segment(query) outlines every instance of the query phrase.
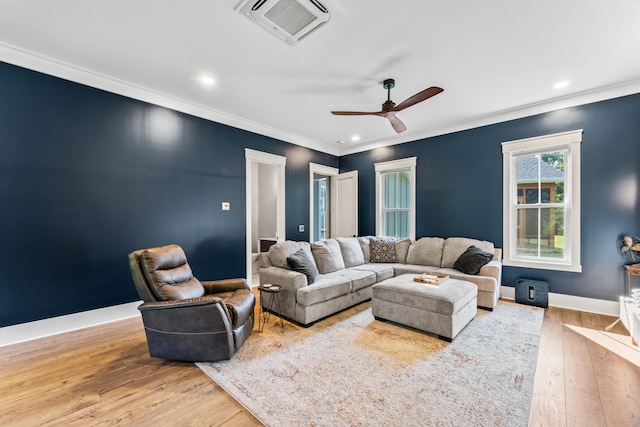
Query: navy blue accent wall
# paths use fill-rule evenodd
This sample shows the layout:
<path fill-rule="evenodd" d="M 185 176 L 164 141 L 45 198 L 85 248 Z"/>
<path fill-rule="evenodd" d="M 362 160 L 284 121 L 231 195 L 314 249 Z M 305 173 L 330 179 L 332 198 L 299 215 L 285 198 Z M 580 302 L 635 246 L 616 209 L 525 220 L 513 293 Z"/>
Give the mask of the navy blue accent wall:
<path fill-rule="evenodd" d="M 618 255 L 615 241 L 620 233 L 640 234 L 640 94 L 636 94 L 440 136 L 340 157 L 340 172 L 359 170 L 359 235 L 375 234 L 375 178 L 373 163 L 417 156 L 417 236 L 463 236 L 492 241 L 502 248 L 502 142 L 583 128 L 581 176 L 581 246 L 583 273 L 575 273 L 508 267 L 503 269 L 503 285 L 514 286 L 517 279 L 522 277 L 549 281 L 551 292 L 615 301 L 624 289 L 623 259 Z"/>
<path fill-rule="evenodd" d="M 136 249 L 174 243 L 184 248 L 195 275 L 203 280 L 245 276 L 245 147 L 286 157 L 286 196 L 287 238 L 297 240 L 308 239 L 308 232 L 298 233 L 298 224 L 309 224 L 309 161 L 338 167 L 337 157 L 103 91 L 0 62 L 0 271 L 0 326 L 4 326 L 139 300 L 127 267 L 127 254 Z M 222 201 L 230 201 L 231 211 L 221 211 Z"/>

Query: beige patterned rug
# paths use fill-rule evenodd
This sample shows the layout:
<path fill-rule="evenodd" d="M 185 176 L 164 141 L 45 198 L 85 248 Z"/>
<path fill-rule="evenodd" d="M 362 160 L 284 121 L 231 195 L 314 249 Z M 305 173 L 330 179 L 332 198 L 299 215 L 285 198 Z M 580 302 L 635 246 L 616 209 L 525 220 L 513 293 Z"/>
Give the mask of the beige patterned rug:
<path fill-rule="evenodd" d="M 456 338 L 453 343 L 446 343 L 432 336 L 396 325 L 374 320 L 368 302 L 321 321 L 309 328 L 302 328 L 287 321 L 283 332 L 277 317 L 272 316 L 263 333 L 254 332 L 231 361 L 198 364 L 198 366 L 264 424 L 271 426 L 527 426 L 528 422 L 543 314 L 543 309 L 501 302 L 492 313 L 478 309 L 478 314 Z"/>

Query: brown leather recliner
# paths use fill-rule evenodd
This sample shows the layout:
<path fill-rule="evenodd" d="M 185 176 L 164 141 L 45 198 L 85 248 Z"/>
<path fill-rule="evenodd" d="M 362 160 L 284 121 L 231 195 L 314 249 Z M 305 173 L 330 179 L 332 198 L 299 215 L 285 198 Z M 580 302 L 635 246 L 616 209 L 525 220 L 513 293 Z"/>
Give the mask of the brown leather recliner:
<path fill-rule="evenodd" d="M 182 248 L 176 244 L 135 251 L 128 255 L 130 268 L 137 291 L 144 302 L 138 308 L 141 312 L 151 356 L 178 361 L 214 361 L 231 359 L 253 329 L 255 298 L 246 279 L 232 279 L 213 281 L 199 281 L 193 275 Z"/>

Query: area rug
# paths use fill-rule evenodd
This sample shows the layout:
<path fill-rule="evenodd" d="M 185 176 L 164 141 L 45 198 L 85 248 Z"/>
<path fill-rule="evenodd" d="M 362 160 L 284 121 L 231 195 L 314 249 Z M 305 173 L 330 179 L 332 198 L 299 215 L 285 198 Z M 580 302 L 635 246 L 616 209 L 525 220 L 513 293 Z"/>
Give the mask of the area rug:
<path fill-rule="evenodd" d="M 478 314 L 450 344 L 430 335 L 391 323 L 374 320 L 369 302 L 362 304 L 305 328 L 286 322 L 282 331 L 277 317 L 273 316 L 261 334 L 255 330 L 231 361 L 212 363 L 197 363 L 199 367 L 266 426 L 527 426 L 529 415 L 543 314 L 543 309 L 501 302 L 493 312 L 478 310 Z"/>

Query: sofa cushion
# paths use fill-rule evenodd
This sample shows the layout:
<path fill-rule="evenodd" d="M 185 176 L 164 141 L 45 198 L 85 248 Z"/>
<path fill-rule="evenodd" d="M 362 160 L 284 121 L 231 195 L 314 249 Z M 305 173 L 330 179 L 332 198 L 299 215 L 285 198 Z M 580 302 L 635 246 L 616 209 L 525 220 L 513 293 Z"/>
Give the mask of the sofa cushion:
<path fill-rule="evenodd" d="M 404 239 L 399 239 L 395 241 L 395 250 L 396 262 L 403 264 L 407 262 L 408 250 L 412 243 L 409 238 L 402 238 Z"/>
<path fill-rule="evenodd" d="M 477 275 L 482 267 L 488 263 L 494 258 L 492 253 L 485 252 L 475 246 L 472 245 L 458 258 L 454 264 L 453 268 L 467 274 Z"/>
<path fill-rule="evenodd" d="M 370 263 L 395 263 L 396 261 L 395 243 L 394 239 L 384 238 L 370 237 Z"/>
<path fill-rule="evenodd" d="M 326 275 L 321 275 L 317 281 L 312 285 L 300 288 L 296 292 L 296 301 L 302 305 L 307 306 L 330 300 L 349 293 L 351 290 L 351 282 L 338 272 L 334 272 Z"/>
<path fill-rule="evenodd" d="M 295 253 L 287 258 L 287 262 L 290 269 L 304 274 L 307 276 L 307 284 L 313 284 L 316 280 L 319 274 L 319 272 L 313 260 L 307 254 L 302 248 Z"/>
<path fill-rule="evenodd" d="M 423 237 L 413 243 L 409 246 L 406 263 L 408 264 L 440 267 L 441 264 L 442 254 L 445 242 L 444 238 L 434 237 Z"/>
<path fill-rule="evenodd" d="M 375 273 L 371 271 L 357 269 L 356 267 L 339 271 L 333 274 L 338 274 L 344 277 L 344 281 L 349 281 L 351 285 L 351 292 L 354 292 L 377 283 L 377 278 Z"/>
<path fill-rule="evenodd" d="M 357 237 L 358 243 L 360 244 L 362 252 L 363 252 L 364 259 L 364 263 L 366 264 L 370 263 L 370 236 L 359 236 L 361 237 Z"/>
<path fill-rule="evenodd" d="M 328 274 L 345 268 L 345 266 L 339 244 L 335 239 L 328 239 L 323 241 L 311 243 L 311 247 L 312 253 L 319 271 L 322 274 Z"/>
<path fill-rule="evenodd" d="M 356 238 L 352 237 L 346 238 L 336 238 L 336 240 L 339 244 L 343 259 L 345 267 L 351 267 L 359 265 L 364 264 L 364 255 L 361 248 L 360 244 Z"/>
<path fill-rule="evenodd" d="M 459 258 L 461 254 L 465 252 L 469 246 L 475 246 L 486 252 L 493 254 L 494 252 L 494 247 L 493 243 L 486 241 L 482 241 L 474 239 L 457 237 L 451 237 L 445 240 L 442 256 L 442 260 L 440 266 L 444 268 L 453 268 L 455 261 Z"/>
<path fill-rule="evenodd" d="M 294 253 L 303 248 L 312 261 L 313 259 L 309 243 L 301 241 L 300 242 L 287 240 L 285 241 L 279 242 L 269 248 L 268 256 L 272 265 L 280 268 L 289 269 L 287 258 L 294 254 Z"/>
<path fill-rule="evenodd" d="M 468 281 L 475 284 L 480 292 L 489 292 L 493 293 L 496 292 L 496 287 L 499 287 L 495 278 L 487 276 L 471 275 L 463 273 L 458 270 L 451 268 L 442 268 L 432 272 L 435 273 L 447 275 L 451 278 Z"/>
<path fill-rule="evenodd" d="M 394 270 L 401 264 L 381 263 L 368 263 L 358 266 L 352 267 L 351 270 L 359 270 L 364 271 L 371 272 L 375 273 L 376 281 L 377 282 L 381 281 L 394 276 Z"/>

